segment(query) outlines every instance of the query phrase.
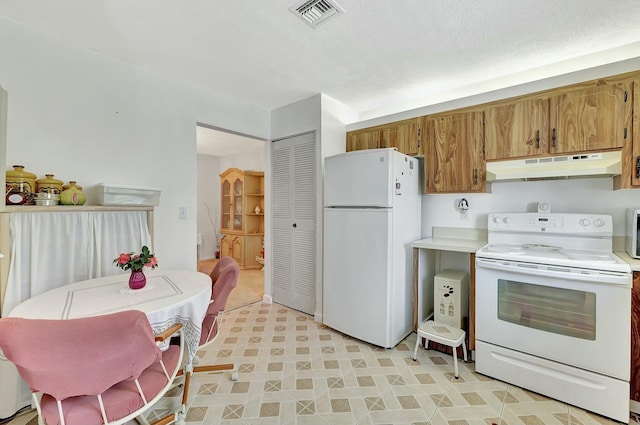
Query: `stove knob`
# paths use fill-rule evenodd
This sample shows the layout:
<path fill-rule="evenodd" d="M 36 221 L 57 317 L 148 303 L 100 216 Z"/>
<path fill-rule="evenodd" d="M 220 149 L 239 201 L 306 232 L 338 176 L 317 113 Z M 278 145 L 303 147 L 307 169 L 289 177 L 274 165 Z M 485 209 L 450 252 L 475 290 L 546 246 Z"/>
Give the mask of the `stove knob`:
<path fill-rule="evenodd" d="M 596 219 L 594 222 L 594 225 L 597 227 L 603 227 L 605 223 L 604 224 L 604 220 L 600 219 Z"/>
<path fill-rule="evenodd" d="M 590 221 L 588 219 L 584 218 L 579 221 L 579 224 L 584 227 L 588 227 L 590 225 Z"/>
<path fill-rule="evenodd" d="M 501 220 L 499 216 L 493 216 L 493 222 L 496 223 L 496 224 L 501 222 Z"/>
<path fill-rule="evenodd" d="M 512 221 L 510 217 L 506 217 L 502 220 L 504 224 L 508 224 L 512 222 L 510 221 Z"/>

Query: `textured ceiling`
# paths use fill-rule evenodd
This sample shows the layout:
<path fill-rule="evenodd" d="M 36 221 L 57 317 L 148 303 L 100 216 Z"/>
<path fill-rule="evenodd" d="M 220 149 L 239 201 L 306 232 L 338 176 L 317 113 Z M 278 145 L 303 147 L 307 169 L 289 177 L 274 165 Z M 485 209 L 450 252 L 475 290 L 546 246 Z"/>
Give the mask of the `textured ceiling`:
<path fill-rule="evenodd" d="M 541 78 L 640 56 L 640 8 L 637 0 L 337 0 L 346 12 L 314 29 L 288 11 L 298 0 L 1 0 L 0 17 L 29 25 L 78 45 L 127 61 L 223 97 L 232 98 L 267 109 L 273 109 L 319 93 L 323 93 L 359 111 L 363 120 Z"/>

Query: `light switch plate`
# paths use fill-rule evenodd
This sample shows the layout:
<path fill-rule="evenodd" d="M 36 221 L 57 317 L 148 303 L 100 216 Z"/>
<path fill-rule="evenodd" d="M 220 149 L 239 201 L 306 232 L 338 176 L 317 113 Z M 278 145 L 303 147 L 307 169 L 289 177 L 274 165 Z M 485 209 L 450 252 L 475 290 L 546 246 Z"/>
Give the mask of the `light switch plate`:
<path fill-rule="evenodd" d="M 187 219 L 187 208 L 185 207 L 179 207 L 179 219 Z"/>

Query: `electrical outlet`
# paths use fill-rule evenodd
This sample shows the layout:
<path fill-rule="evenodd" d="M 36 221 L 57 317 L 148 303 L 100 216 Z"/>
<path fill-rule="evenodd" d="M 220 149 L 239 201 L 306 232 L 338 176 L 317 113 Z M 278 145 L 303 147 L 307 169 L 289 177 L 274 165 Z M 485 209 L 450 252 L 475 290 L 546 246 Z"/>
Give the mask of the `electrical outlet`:
<path fill-rule="evenodd" d="M 187 208 L 185 207 L 179 207 L 179 219 L 187 219 Z"/>

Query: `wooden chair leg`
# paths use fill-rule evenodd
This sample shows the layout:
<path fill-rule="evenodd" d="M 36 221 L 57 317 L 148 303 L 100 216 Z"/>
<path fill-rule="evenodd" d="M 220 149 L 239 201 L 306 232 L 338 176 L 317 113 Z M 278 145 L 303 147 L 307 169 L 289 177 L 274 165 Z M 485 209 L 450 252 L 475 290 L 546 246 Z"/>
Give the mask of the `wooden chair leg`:
<path fill-rule="evenodd" d="M 185 377 L 183 390 L 182 403 L 182 407 L 186 412 L 186 407 L 187 405 L 189 388 L 191 376 L 191 372 L 186 372 Z"/>
<path fill-rule="evenodd" d="M 196 366 L 192 369 L 194 373 L 203 372 L 214 372 L 219 371 L 230 370 L 234 369 L 234 364 L 220 364 L 216 365 L 208 365 Z"/>

